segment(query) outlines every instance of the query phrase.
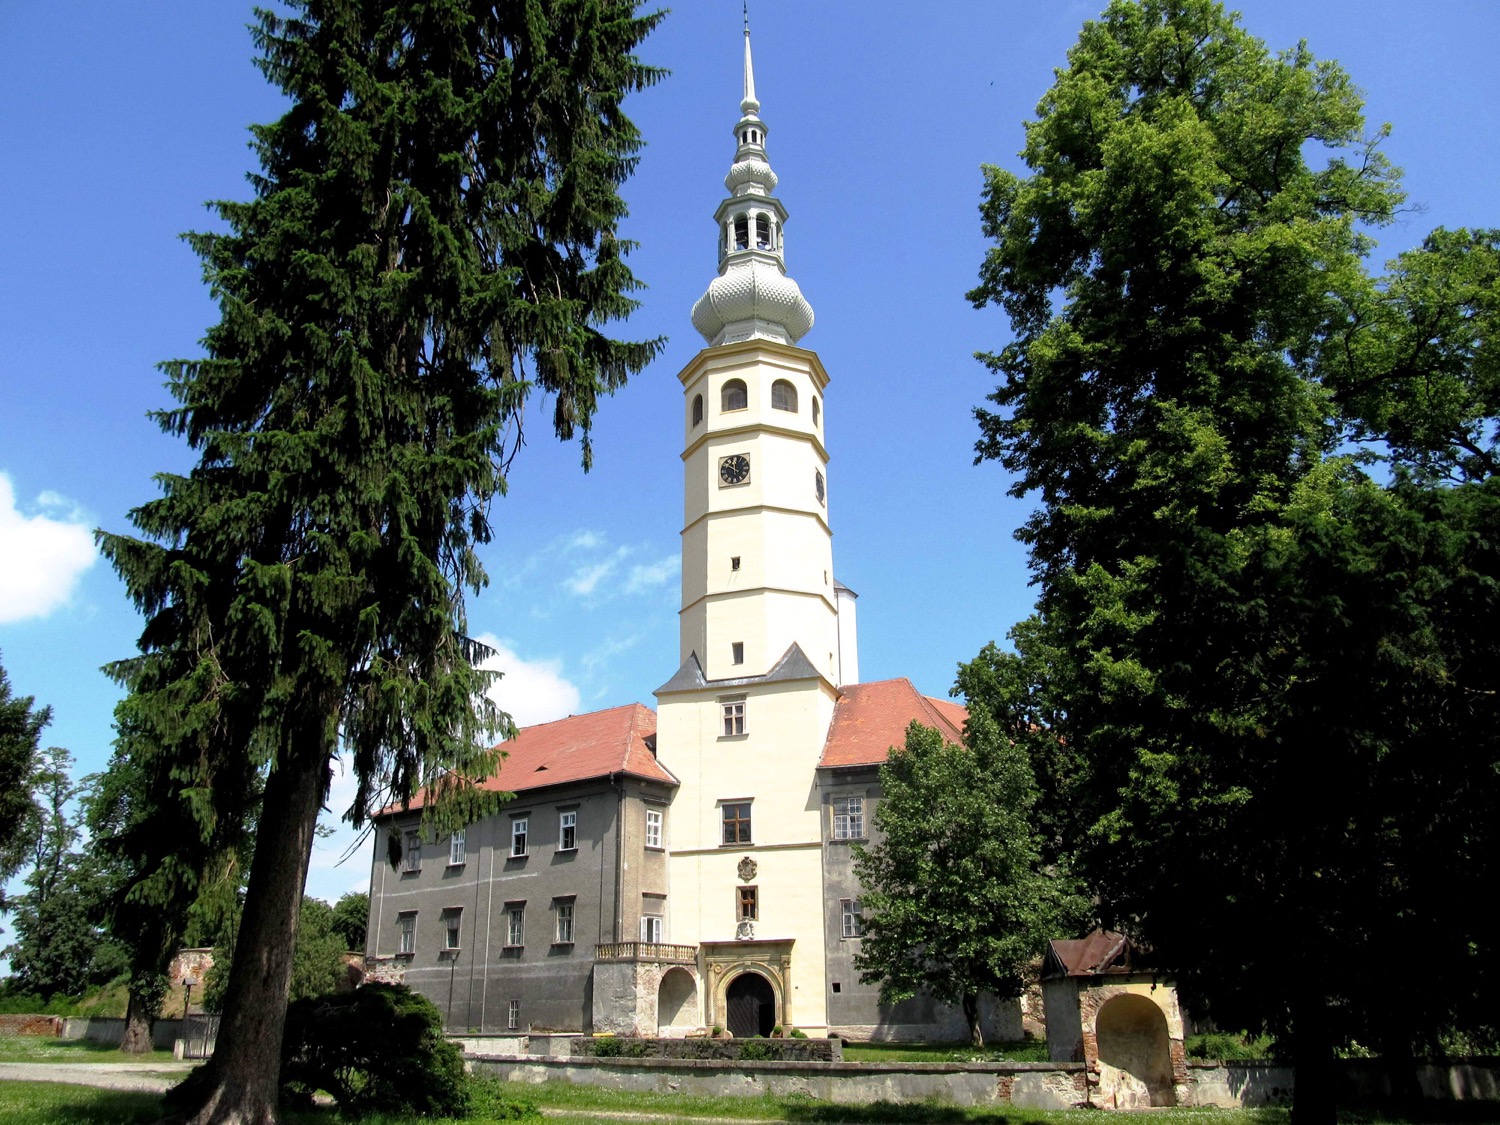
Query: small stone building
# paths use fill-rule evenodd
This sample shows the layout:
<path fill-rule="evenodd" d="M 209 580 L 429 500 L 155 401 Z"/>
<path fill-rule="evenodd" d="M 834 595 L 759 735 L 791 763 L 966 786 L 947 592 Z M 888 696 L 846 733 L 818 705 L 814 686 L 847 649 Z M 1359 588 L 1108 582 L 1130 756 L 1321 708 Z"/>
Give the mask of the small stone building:
<path fill-rule="evenodd" d="M 1095 1107 L 1124 1109 L 1192 1104 L 1184 1048 L 1184 1022 L 1173 983 L 1147 964 L 1124 935 L 1097 929 L 1082 939 L 1052 941 L 1043 961 L 1042 986 L 1050 1060 L 1086 1063 L 1089 1103 Z"/>

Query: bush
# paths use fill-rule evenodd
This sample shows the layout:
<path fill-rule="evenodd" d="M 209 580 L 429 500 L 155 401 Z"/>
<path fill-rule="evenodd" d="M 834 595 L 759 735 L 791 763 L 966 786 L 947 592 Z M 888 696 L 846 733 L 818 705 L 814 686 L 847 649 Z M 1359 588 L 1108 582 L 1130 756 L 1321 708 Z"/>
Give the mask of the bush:
<path fill-rule="evenodd" d="M 374 1113 L 462 1117 L 468 1113 L 470 1096 L 459 1048 L 444 1038 L 440 1013 L 431 1002 L 403 986 L 376 983 L 354 991 L 296 1001 L 289 1007 L 283 1042 L 283 1100 L 290 1104 L 310 1105 L 312 1093 L 320 1089 L 333 1095 L 341 1110 L 352 1117 Z"/>
<path fill-rule="evenodd" d="M 480 1075 L 472 1075 L 469 1080 L 471 1095 L 471 1116 L 479 1121 L 494 1122 L 539 1119 L 541 1114 L 534 1102 L 509 1096 L 507 1084 L 496 1078 Z"/>
<path fill-rule="evenodd" d="M 803 1039 L 807 1039 L 808 1037 L 806 1033 L 797 1028 L 793 1028 L 789 1034 L 789 1038 Z"/>
<path fill-rule="evenodd" d="M 625 1039 L 612 1035 L 597 1037 L 593 1042 L 593 1056 L 598 1057 L 612 1057 L 643 1058 L 648 1054 L 648 1046 L 645 1041 L 638 1039 Z"/>
<path fill-rule="evenodd" d="M 1268 1057 L 1271 1044 L 1270 1038 L 1265 1036 L 1254 1038 L 1245 1033 L 1235 1034 L 1218 1032 L 1189 1036 L 1186 1046 L 1186 1054 L 1191 1058 L 1214 1060 L 1239 1060 L 1260 1059 Z"/>

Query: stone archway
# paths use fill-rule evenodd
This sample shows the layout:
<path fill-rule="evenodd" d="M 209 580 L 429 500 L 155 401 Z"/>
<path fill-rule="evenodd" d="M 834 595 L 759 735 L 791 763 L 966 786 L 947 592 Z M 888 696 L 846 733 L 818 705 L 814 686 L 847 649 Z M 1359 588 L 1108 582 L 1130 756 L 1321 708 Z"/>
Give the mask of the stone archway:
<path fill-rule="evenodd" d="M 776 1000 L 774 990 L 769 980 L 758 972 L 748 970 L 739 974 L 729 982 L 725 992 L 727 1029 L 737 1038 L 749 1038 L 757 1035 L 770 1036 L 776 1024 Z"/>
<path fill-rule="evenodd" d="M 1098 1010 L 1095 1026 L 1099 1065 L 1099 1098 L 1102 1106 L 1122 1109 L 1174 1105 L 1173 1074 L 1168 1025 L 1164 1013 L 1150 998 L 1135 994 L 1120 994 L 1106 1001 Z"/>
<path fill-rule="evenodd" d="M 700 1025 L 697 985 L 691 973 L 682 968 L 671 968 L 663 975 L 659 985 L 657 999 L 657 1032 L 658 1036 L 683 1035 Z"/>

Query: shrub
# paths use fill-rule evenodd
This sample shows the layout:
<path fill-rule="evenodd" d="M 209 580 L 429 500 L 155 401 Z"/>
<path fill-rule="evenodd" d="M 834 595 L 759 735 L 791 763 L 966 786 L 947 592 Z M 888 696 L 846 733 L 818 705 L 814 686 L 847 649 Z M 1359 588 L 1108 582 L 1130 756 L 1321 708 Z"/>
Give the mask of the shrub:
<path fill-rule="evenodd" d="M 1186 1047 L 1186 1054 L 1191 1058 L 1221 1060 L 1237 1060 L 1260 1059 L 1268 1056 L 1271 1043 L 1270 1038 L 1265 1036 L 1253 1038 L 1246 1033 L 1235 1034 L 1220 1032 L 1212 1032 L 1189 1037 Z"/>
<path fill-rule="evenodd" d="M 353 991 L 296 1001 L 289 1007 L 283 1042 L 283 1098 L 290 1104 L 310 1104 L 312 1092 L 322 1089 L 333 1095 L 343 1113 L 354 1116 L 376 1113 L 462 1117 L 468 1113 L 470 1093 L 459 1048 L 444 1038 L 440 1013 L 431 1002 L 402 985 L 376 984 Z"/>
<path fill-rule="evenodd" d="M 539 1119 L 541 1114 L 534 1102 L 510 1096 L 507 1083 L 493 1077 L 473 1074 L 469 1079 L 472 1117 L 480 1121 L 495 1122 Z"/>
<path fill-rule="evenodd" d="M 806 1033 L 797 1028 L 793 1028 L 789 1034 L 789 1038 L 803 1039 L 807 1039 L 808 1037 Z"/>

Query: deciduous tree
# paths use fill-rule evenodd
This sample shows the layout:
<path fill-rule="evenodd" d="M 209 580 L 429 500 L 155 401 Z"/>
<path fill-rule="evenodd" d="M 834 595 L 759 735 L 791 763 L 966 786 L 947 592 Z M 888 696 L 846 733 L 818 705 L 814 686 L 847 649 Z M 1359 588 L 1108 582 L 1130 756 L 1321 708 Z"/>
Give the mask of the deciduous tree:
<path fill-rule="evenodd" d="M 190 235 L 221 313 L 204 340 L 205 357 L 165 364 L 177 405 L 158 419 L 199 454 L 192 473 L 161 477 L 163 495 L 132 513 L 142 538 L 102 534 L 101 544 L 147 618 L 140 657 L 119 666 L 146 754 L 206 838 L 257 813 L 256 843 L 217 1054 L 182 1102 L 197 1122 L 272 1121 L 294 935 L 313 831 L 337 752 L 359 780 L 349 819 L 432 785 L 424 818 L 451 828 L 490 808 L 493 800 L 465 782 L 494 771 L 493 742 L 509 725 L 485 700 L 484 649 L 467 638 L 462 594 L 485 581 L 475 549 L 491 537 L 490 504 L 503 492 L 532 391 L 550 395 L 555 433 L 582 439 L 585 468 L 596 405 L 653 356 L 656 344 L 618 342 L 604 328 L 633 308 L 619 191 L 641 141 L 620 107 L 625 96 L 658 77 L 631 54 L 658 17 L 637 15 L 634 0 L 528 0 L 500 5 L 462 0 L 300 0 L 258 19 L 260 66 L 292 103 L 282 119 L 252 130 L 260 164 L 251 201 L 218 203 L 223 232 Z"/>
<path fill-rule="evenodd" d="M 971 298 L 1009 312 L 1015 341 L 987 359 L 1002 381 L 980 417 L 980 453 L 1016 473 L 1013 492 L 1042 502 L 1023 530 L 1041 596 L 992 695 L 1015 715 L 1033 698 L 1071 767 L 1065 812 L 1104 919 L 1148 939 L 1198 1012 L 1229 1026 L 1268 1026 L 1297 1063 L 1297 1119 L 1332 1121 L 1332 1050 L 1350 1038 L 1405 1051 L 1458 1014 L 1457 979 L 1483 984 L 1492 946 L 1454 885 L 1486 877 L 1497 761 L 1491 668 L 1496 666 L 1493 452 L 1492 236 L 1442 233 L 1380 280 L 1366 270 L 1372 230 L 1393 217 L 1403 197 L 1348 75 L 1299 46 L 1275 56 L 1211 0 L 1120 0 L 1087 26 L 1027 129 L 1026 178 L 990 168 L 982 211 L 992 247 Z M 1348 436 L 1374 438 L 1397 459 L 1388 483 L 1373 481 L 1340 446 Z M 1417 949 L 1444 965 L 1442 985 L 1389 975 L 1391 948 Z"/>
<path fill-rule="evenodd" d="M 0 664 L 0 914 L 8 909 L 4 886 L 25 863 L 34 833 L 34 810 L 28 781 L 35 766 L 41 732 L 50 723 L 51 711 L 48 707 L 34 708 L 34 697 L 14 697 L 4 667 Z"/>
<path fill-rule="evenodd" d="M 903 748 L 895 748 L 880 772 L 882 797 L 874 815 L 875 843 L 855 850 L 855 871 L 861 884 L 865 931 L 855 962 L 865 983 L 879 983 L 882 1003 L 895 1003 L 922 992 L 963 1008 L 974 1047 L 984 1046 L 979 1006 L 981 993 L 1009 999 L 1021 995 L 1027 971 L 1056 933 L 1072 930 L 1085 915 L 1087 904 L 1065 872 L 1041 867 L 1041 838 L 1030 820 L 1037 793 L 1025 750 L 1003 735 L 988 712 L 972 711 L 963 746 L 947 743 L 938 731 L 912 723 Z"/>

